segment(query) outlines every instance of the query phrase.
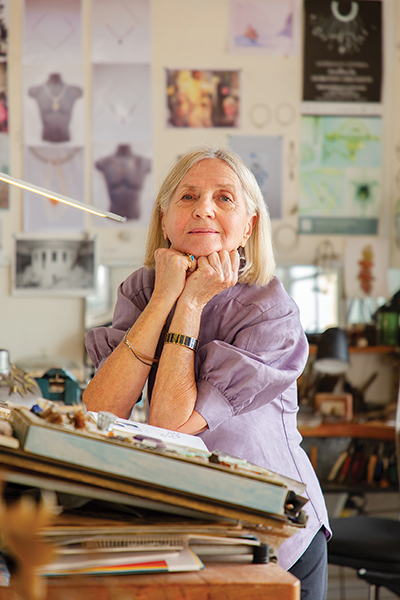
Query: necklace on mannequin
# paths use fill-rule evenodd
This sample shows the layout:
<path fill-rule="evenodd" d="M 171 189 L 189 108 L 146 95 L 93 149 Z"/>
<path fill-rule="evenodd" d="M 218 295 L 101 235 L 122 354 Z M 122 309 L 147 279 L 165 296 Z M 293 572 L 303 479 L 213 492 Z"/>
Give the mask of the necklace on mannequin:
<path fill-rule="evenodd" d="M 57 94 L 53 92 L 48 84 L 45 84 L 43 87 L 46 94 L 49 99 L 50 99 L 53 113 L 54 112 L 56 112 L 60 110 L 60 104 L 63 97 L 67 89 L 67 85 L 63 84 L 61 91 Z"/>

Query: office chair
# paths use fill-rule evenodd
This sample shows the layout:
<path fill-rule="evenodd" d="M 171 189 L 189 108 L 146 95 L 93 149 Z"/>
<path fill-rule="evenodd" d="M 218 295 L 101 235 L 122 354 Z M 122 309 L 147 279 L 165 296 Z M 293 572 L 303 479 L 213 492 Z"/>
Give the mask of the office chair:
<path fill-rule="evenodd" d="M 335 518 L 330 520 L 333 536 L 328 545 L 328 563 L 356 569 L 358 576 L 369 584 L 369 600 L 379 600 L 379 588 L 384 587 L 400 597 L 400 521 L 386 518 L 362 516 L 344 518 Z M 396 447 L 397 465 L 400 485 L 400 385 L 399 387 L 396 414 Z"/>

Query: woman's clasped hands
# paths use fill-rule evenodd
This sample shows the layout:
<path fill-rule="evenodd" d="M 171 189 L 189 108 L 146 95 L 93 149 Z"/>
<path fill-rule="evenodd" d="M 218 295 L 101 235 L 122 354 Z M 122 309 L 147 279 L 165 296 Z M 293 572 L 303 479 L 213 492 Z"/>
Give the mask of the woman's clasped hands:
<path fill-rule="evenodd" d="M 236 249 L 229 252 L 225 250 L 213 252 L 208 256 L 200 256 L 196 258 L 192 255 L 184 254 L 172 248 L 158 248 L 155 253 L 156 273 L 155 286 L 153 295 L 168 298 L 173 305 L 177 300 L 202 308 L 216 295 L 227 288 L 235 286 L 238 280 L 239 264 L 239 255 Z"/>

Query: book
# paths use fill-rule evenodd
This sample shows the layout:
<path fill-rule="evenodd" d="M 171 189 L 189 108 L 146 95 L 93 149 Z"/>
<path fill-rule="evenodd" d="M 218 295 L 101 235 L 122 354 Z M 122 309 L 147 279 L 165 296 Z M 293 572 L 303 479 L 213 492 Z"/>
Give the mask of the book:
<path fill-rule="evenodd" d="M 88 552 L 83 555 L 58 554 L 54 561 L 40 570 L 40 574 L 48 576 L 74 575 L 78 574 L 93 575 L 128 574 L 150 572 L 172 572 L 197 571 L 204 568 L 204 565 L 190 547 L 186 546 L 180 550 L 166 551 L 125 552 L 117 553 L 113 552 L 93 553 Z"/>
<path fill-rule="evenodd" d="M 226 457 L 214 463 L 208 460 L 210 454 L 200 450 L 187 452 L 186 447 L 162 448 L 155 446 L 151 447 L 133 440 L 109 438 L 97 434 L 47 422 L 24 408 L 16 408 L 11 411 L 10 419 L 16 436 L 25 452 L 90 469 L 99 473 L 123 477 L 142 485 L 156 487 L 166 491 L 170 490 L 178 494 L 216 502 L 220 505 L 234 506 L 246 509 L 253 514 L 285 516 L 285 503 L 289 491 L 288 480 L 278 475 L 244 461 L 234 460 L 229 464 Z M 298 487 L 304 485 L 297 481 Z"/>

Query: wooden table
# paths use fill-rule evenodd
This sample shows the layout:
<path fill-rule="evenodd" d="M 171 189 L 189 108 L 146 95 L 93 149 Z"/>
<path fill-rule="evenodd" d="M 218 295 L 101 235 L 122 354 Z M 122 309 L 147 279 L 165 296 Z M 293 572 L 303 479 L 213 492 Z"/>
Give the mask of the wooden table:
<path fill-rule="evenodd" d="M 300 581 L 274 563 L 264 565 L 218 564 L 207 564 L 204 570 L 196 572 L 160 574 L 147 574 L 97 577 L 87 576 L 54 578 L 47 580 L 47 594 L 44 600 L 244 600 L 300 600 Z M 0 600 L 17 600 L 11 588 L 0 588 Z"/>

